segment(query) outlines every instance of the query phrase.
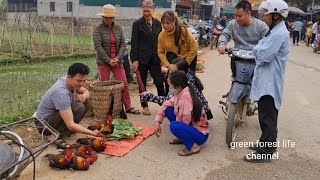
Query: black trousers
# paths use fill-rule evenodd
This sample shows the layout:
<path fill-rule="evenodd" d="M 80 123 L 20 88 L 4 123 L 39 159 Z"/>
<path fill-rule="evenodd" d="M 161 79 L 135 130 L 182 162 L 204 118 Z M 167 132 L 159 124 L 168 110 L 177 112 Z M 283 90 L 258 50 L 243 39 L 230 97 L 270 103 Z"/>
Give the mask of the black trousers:
<path fill-rule="evenodd" d="M 257 148 L 257 153 L 264 154 L 271 154 L 275 151 L 277 147 L 273 145 L 268 147 L 266 142 L 271 142 L 273 143 L 277 141 L 277 134 L 278 130 L 277 129 L 278 111 L 275 106 L 274 103 L 274 98 L 271 96 L 267 95 L 260 98 L 258 102 L 258 110 L 260 127 L 262 132 L 260 139 L 260 143 L 258 149 Z"/>
<path fill-rule="evenodd" d="M 299 43 L 300 34 L 299 31 L 293 31 L 293 44 L 296 44 L 296 42 Z"/>
<path fill-rule="evenodd" d="M 124 62 L 123 64 L 127 80 L 128 83 L 131 83 L 133 80 L 133 76 L 132 78 L 131 72 L 129 58 L 128 54 L 123 57 Z"/>
<path fill-rule="evenodd" d="M 312 33 L 310 45 L 311 43 L 312 45 L 315 39 L 316 34 Z"/>
<path fill-rule="evenodd" d="M 164 96 L 165 94 L 163 79 L 163 77 L 161 71 L 161 65 L 159 64 L 152 63 L 147 65 L 143 64 L 139 64 L 138 68 L 141 76 L 142 81 L 145 87 L 146 87 L 146 84 L 148 72 L 149 71 L 154 81 L 154 83 L 157 89 L 158 96 Z M 142 108 L 143 107 L 147 107 L 147 104 L 145 103 L 141 103 Z M 141 94 L 141 89 L 139 86 L 139 91 Z"/>

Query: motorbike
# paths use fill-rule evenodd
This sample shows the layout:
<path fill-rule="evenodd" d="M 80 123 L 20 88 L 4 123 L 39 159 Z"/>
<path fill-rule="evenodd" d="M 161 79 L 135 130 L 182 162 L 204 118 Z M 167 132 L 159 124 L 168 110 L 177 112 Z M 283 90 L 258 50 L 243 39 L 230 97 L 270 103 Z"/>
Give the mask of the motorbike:
<path fill-rule="evenodd" d="M 44 121 L 39 120 L 33 117 L 26 119 L 22 120 L 6 125 L 1 126 L 0 129 L 0 179 L 17 179 L 20 175 L 23 170 L 33 161 L 33 179 L 35 179 L 35 158 L 41 154 L 48 146 L 56 141 L 60 134 Z M 51 141 L 47 142 L 44 139 L 44 131 L 49 131 L 54 137 Z M 42 134 L 38 133 L 38 128 L 42 129 Z M 25 137 L 29 135 L 29 139 Z M 34 139 L 37 138 L 37 140 Z"/>
<path fill-rule="evenodd" d="M 227 94 L 222 96 L 226 100 L 218 102 L 222 105 L 222 110 L 226 115 L 227 126 L 226 127 L 226 142 L 229 147 L 231 147 L 231 142 L 235 142 L 240 128 L 244 123 L 247 117 L 248 116 L 254 116 L 257 109 L 257 104 L 249 98 L 251 88 L 251 84 L 255 67 L 255 58 L 251 51 L 239 49 L 229 49 L 227 52 L 230 58 L 234 58 L 235 62 L 235 68 L 236 72 L 235 77 L 232 81 L 230 90 Z"/>
<path fill-rule="evenodd" d="M 315 37 L 313 44 L 311 45 L 313 49 L 313 53 L 314 51 L 315 53 L 320 51 L 320 34 L 317 34 Z"/>
<path fill-rule="evenodd" d="M 208 47 L 210 43 L 211 33 L 209 27 L 200 27 L 199 30 L 199 32 L 198 45 L 204 47 Z"/>
<path fill-rule="evenodd" d="M 214 45 L 217 49 L 218 45 L 218 42 L 220 35 L 224 29 L 224 27 L 219 24 L 215 25 L 215 27 L 213 31 L 213 35 L 211 39 L 211 45 L 210 49 L 212 50 L 212 49 Z"/>

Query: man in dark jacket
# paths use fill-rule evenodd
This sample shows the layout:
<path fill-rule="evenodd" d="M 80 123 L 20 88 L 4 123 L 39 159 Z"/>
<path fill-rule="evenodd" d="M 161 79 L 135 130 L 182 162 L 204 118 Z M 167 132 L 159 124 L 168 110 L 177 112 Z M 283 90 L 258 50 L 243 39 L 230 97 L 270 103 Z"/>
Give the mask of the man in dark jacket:
<path fill-rule="evenodd" d="M 151 0 L 144 0 L 141 4 L 142 12 L 144 16 L 133 23 L 132 31 L 131 48 L 130 56 L 132 61 L 132 66 L 135 71 L 139 70 L 144 87 L 139 86 L 139 92 L 145 91 L 147 75 L 149 70 L 156 86 L 157 90 L 159 96 L 164 96 L 165 94 L 164 90 L 163 79 L 161 71 L 161 66 L 159 58 L 157 52 L 158 36 L 162 29 L 160 21 L 159 21 L 151 16 L 155 8 L 155 3 Z M 151 115 L 147 103 L 141 103 L 143 110 L 143 114 L 147 115 Z"/>

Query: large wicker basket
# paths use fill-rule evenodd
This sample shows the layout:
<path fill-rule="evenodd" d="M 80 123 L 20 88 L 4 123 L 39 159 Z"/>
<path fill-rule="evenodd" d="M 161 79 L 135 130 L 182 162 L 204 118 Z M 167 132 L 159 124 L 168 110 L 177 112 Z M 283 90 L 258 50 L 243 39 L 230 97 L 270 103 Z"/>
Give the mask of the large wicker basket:
<path fill-rule="evenodd" d="M 91 90 L 90 86 L 91 84 L 96 82 L 100 82 L 100 80 L 98 79 L 88 79 L 84 85 L 84 89 L 85 87 L 88 91 L 89 89 L 89 91 L 91 95 Z M 89 101 L 90 106 L 86 114 L 85 113 L 85 117 L 89 117 L 93 116 L 92 107 L 91 98 Z"/>
<path fill-rule="evenodd" d="M 92 83 L 90 86 L 91 92 L 91 97 L 92 109 L 94 116 L 98 118 L 98 119 L 105 120 L 110 110 L 111 112 L 112 110 L 112 116 L 115 118 L 119 117 L 120 115 L 121 110 L 123 109 L 122 100 L 124 85 L 125 84 L 121 81 L 111 80 L 113 81 L 104 81 Z M 112 108 L 111 110 L 109 109 Z"/>

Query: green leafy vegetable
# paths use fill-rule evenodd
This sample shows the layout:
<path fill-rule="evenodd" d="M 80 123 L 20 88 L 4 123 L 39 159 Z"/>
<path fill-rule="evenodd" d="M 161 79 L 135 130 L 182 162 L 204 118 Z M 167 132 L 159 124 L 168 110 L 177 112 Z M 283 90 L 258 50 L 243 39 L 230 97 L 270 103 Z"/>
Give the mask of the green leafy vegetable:
<path fill-rule="evenodd" d="M 141 135 L 142 129 L 141 127 L 132 126 L 134 125 L 130 122 L 122 119 L 113 119 L 113 120 L 112 124 L 114 125 L 114 129 L 113 132 L 109 138 L 106 139 L 109 140 L 116 140 L 118 141 L 122 139 L 134 139 L 135 137 L 136 136 Z"/>

